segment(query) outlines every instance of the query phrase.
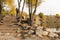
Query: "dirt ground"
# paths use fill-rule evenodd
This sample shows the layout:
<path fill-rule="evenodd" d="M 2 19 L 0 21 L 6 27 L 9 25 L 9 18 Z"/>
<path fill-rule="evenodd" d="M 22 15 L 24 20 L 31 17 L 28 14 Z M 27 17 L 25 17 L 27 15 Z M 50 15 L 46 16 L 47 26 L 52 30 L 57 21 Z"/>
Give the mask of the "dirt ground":
<path fill-rule="evenodd" d="M 17 37 L 17 32 L 16 34 L 17 28 L 20 28 L 16 25 L 14 25 L 16 22 L 16 18 L 11 16 L 6 16 L 5 18 L 4 16 L 3 23 L 0 23 L 0 40 L 60 40 L 59 38 L 51 38 L 47 36 L 43 36 L 42 38 L 37 36 L 38 35 L 34 35 L 30 37 L 25 38 L 27 39 L 22 39 L 21 37 Z"/>

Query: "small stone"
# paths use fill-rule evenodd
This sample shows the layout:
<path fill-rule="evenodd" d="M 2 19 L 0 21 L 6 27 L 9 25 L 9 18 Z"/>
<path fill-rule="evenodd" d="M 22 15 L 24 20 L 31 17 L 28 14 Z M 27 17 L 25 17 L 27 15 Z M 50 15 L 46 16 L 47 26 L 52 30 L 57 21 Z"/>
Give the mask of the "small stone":
<path fill-rule="evenodd" d="M 17 37 L 20 37 L 21 35 L 22 34 L 17 34 Z"/>
<path fill-rule="evenodd" d="M 24 34 L 25 37 L 29 36 L 27 35 L 29 34 Z"/>
<path fill-rule="evenodd" d="M 6 33 L 6 35 L 10 35 L 10 33 Z"/>
<path fill-rule="evenodd" d="M 36 35 L 32 35 L 32 37 L 36 37 Z"/>
<path fill-rule="evenodd" d="M 35 32 L 33 30 L 29 30 L 28 34 L 31 34 Z"/>
<path fill-rule="evenodd" d="M 54 38 L 55 37 L 60 37 L 58 35 L 52 32 L 51 32 L 47 35 Z"/>
<path fill-rule="evenodd" d="M 47 31 L 43 31 L 42 35 L 48 35 L 48 32 Z"/>

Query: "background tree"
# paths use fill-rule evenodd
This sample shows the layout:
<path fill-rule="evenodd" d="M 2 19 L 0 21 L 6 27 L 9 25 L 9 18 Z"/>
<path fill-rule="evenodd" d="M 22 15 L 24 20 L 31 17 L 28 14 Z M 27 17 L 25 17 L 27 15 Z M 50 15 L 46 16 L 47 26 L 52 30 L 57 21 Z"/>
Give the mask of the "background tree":
<path fill-rule="evenodd" d="M 55 28 L 56 26 L 56 20 L 55 16 L 51 15 L 49 16 L 47 16 L 47 27 L 51 28 Z"/>
<path fill-rule="evenodd" d="M 7 15 L 6 14 L 10 15 L 14 15 L 15 17 L 16 13 L 15 8 L 16 8 L 14 4 L 14 0 L 3 0 L 2 6 L 3 4 L 2 13 L 3 15 Z"/>
<path fill-rule="evenodd" d="M 3 18 L 2 15 L 2 8 L 3 8 L 2 4 L 4 1 L 5 0 L 0 0 L 0 22 L 1 22 Z"/>
<path fill-rule="evenodd" d="M 42 25 L 43 27 L 47 27 L 47 17 L 44 15 L 42 19 Z"/>
<path fill-rule="evenodd" d="M 58 14 L 55 15 L 56 19 L 56 25 L 57 31 L 59 29 L 60 25 L 60 15 Z"/>
<path fill-rule="evenodd" d="M 58 18 L 60 17 L 60 15 L 58 14 L 56 14 L 55 17 Z"/>
<path fill-rule="evenodd" d="M 41 23 L 41 27 L 42 26 L 44 15 L 41 11 L 38 15 L 39 15 Z"/>

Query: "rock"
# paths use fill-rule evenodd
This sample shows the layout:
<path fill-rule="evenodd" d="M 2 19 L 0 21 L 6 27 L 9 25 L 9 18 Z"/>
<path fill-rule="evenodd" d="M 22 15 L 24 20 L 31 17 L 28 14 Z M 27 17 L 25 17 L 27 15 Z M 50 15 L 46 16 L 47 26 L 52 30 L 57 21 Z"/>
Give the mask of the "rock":
<path fill-rule="evenodd" d="M 53 37 L 58 37 L 58 34 L 54 33 L 51 29 L 47 28 L 46 29 L 47 33 L 48 31 L 48 36 Z"/>
<path fill-rule="evenodd" d="M 28 34 L 24 34 L 25 38 L 26 37 L 30 36 Z"/>
<path fill-rule="evenodd" d="M 60 37 L 58 35 L 52 32 L 51 32 L 47 35 L 50 37 L 54 37 L 52 38 L 56 37 Z"/>
<path fill-rule="evenodd" d="M 22 33 L 20 32 L 22 31 L 19 27 L 16 32 L 18 33 Z"/>
<path fill-rule="evenodd" d="M 17 37 L 20 37 L 21 35 L 22 34 L 17 34 Z"/>
<path fill-rule="evenodd" d="M 47 31 L 43 31 L 42 35 L 48 35 L 48 32 Z"/>
<path fill-rule="evenodd" d="M 35 26 L 33 27 L 38 27 L 38 25 L 36 24 L 32 24 Z"/>
<path fill-rule="evenodd" d="M 38 36 L 37 34 L 38 37 L 43 38 L 43 36 L 39 34 Z"/>
<path fill-rule="evenodd" d="M 10 35 L 10 33 L 6 33 L 6 35 Z"/>
<path fill-rule="evenodd" d="M 38 27 L 36 31 L 36 34 L 39 35 L 48 35 L 48 32 L 43 30 L 43 27 Z"/>
<path fill-rule="evenodd" d="M 33 34 L 35 32 L 33 30 L 29 30 L 28 34 Z"/>
<path fill-rule="evenodd" d="M 32 35 L 33 38 L 37 36 L 36 35 Z"/>
<path fill-rule="evenodd" d="M 28 33 L 28 30 L 23 30 L 22 32 L 26 34 Z"/>
<path fill-rule="evenodd" d="M 47 33 L 48 32 L 52 32 L 52 30 L 48 28 L 46 28 Z"/>
<path fill-rule="evenodd" d="M 26 28 L 30 28 L 32 26 L 26 26 Z"/>
<path fill-rule="evenodd" d="M 28 24 L 24 24 L 21 26 L 25 27 L 29 25 Z"/>

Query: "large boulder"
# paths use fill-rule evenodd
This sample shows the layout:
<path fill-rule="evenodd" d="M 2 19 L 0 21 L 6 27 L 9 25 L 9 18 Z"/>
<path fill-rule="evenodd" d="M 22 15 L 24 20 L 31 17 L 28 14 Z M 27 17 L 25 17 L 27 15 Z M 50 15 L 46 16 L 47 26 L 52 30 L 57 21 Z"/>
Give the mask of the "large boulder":
<path fill-rule="evenodd" d="M 37 27 L 36 32 L 37 35 L 39 36 L 44 35 L 48 35 L 48 32 L 43 30 L 43 27 Z"/>
<path fill-rule="evenodd" d="M 37 35 L 40 36 L 42 35 L 51 37 L 55 38 L 53 37 L 59 37 L 58 34 L 55 33 L 50 29 L 49 28 L 37 27 L 36 32 Z"/>
<path fill-rule="evenodd" d="M 58 37 L 58 34 L 54 33 L 51 29 L 47 28 L 46 29 L 47 33 L 48 31 L 48 36 L 53 37 Z"/>

